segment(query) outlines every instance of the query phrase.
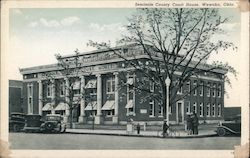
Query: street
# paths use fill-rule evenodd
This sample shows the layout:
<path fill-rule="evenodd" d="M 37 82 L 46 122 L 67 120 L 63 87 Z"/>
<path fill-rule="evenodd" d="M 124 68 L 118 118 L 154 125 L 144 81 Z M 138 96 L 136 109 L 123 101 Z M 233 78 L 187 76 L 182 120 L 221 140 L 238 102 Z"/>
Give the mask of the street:
<path fill-rule="evenodd" d="M 158 150 L 171 150 L 175 149 L 184 150 L 230 150 L 234 149 L 234 146 L 240 144 L 240 137 L 217 137 L 195 138 L 184 138 L 180 139 L 172 138 L 154 138 L 140 137 L 118 136 L 97 135 L 77 134 L 52 134 L 30 133 L 9 133 L 10 149 L 28 149 L 49 150 L 68 149 L 72 150 L 87 149 L 94 150 L 92 149 L 106 150 L 104 149 L 115 150 L 137 149 Z"/>

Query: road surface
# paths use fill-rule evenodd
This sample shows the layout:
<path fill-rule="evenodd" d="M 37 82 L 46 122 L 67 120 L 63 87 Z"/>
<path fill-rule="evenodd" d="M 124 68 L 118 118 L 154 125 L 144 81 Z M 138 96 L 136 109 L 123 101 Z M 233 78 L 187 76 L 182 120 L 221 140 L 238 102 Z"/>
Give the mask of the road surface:
<path fill-rule="evenodd" d="M 234 149 L 234 146 L 240 144 L 240 137 L 218 137 L 196 138 L 185 138 L 181 139 L 171 138 L 154 138 L 140 137 L 118 136 L 95 135 L 79 134 L 52 134 L 30 133 L 10 133 L 9 137 L 11 149 L 35 149 L 44 150 L 48 149 L 51 150 L 68 149 L 72 150 L 89 149 L 96 149 L 103 150 L 107 149 L 112 150 L 126 150 L 133 149 L 137 150 L 141 149 L 150 150 L 172 150 L 176 149 L 185 150 L 214 150 L 212 149 L 221 150 L 230 150 Z"/>

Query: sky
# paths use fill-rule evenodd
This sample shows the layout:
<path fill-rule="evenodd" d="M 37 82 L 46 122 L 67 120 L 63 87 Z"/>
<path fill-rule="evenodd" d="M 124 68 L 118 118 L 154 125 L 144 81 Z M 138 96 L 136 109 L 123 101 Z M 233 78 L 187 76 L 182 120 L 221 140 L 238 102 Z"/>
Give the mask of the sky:
<path fill-rule="evenodd" d="M 124 9 L 85 8 L 49 8 L 51 9 L 45 8 L 16 8 L 14 9 L 10 9 L 9 18 L 9 46 L 10 50 L 8 54 L 8 63 L 7 67 L 8 73 L 8 79 L 13 79 L 22 80 L 22 77 L 19 71 L 19 68 L 23 68 L 41 65 L 57 63 L 56 62 L 55 54 L 59 53 L 63 55 L 73 54 L 76 49 L 83 52 L 95 49 L 86 45 L 90 39 L 91 40 L 99 42 L 106 42 L 110 41 L 113 43 L 120 38 L 122 33 L 126 31 L 124 27 L 128 22 L 127 18 L 131 16 L 136 10 L 132 8 Z M 211 60 L 220 60 L 224 62 L 227 62 L 237 70 L 240 76 L 241 71 L 239 66 L 240 46 L 240 14 L 237 9 L 230 8 L 226 9 L 221 9 L 220 12 L 223 17 L 229 17 L 230 20 L 221 27 L 228 33 L 221 35 L 217 35 L 215 39 L 224 39 L 229 40 L 239 47 L 239 51 L 233 52 L 232 50 L 222 51 L 218 54 L 212 56 Z M 240 89 L 237 85 L 238 81 L 231 75 L 232 87 L 226 86 L 226 90 L 228 94 L 225 98 L 225 106 L 239 106 L 239 95 Z"/>

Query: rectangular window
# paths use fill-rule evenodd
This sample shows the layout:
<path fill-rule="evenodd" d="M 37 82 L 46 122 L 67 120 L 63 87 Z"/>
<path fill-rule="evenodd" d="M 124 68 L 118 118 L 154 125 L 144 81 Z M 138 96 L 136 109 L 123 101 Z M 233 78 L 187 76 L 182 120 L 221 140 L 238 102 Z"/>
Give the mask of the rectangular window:
<path fill-rule="evenodd" d="M 27 85 L 27 89 L 28 101 L 28 112 L 29 114 L 33 114 L 33 84 L 31 83 Z"/>
<path fill-rule="evenodd" d="M 207 97 L 210 97 L 210 92 L 211 94 L 210 87 L 210 83 L 208 83 L 207 86 L 206 91 L 207 89 Z"/>
<path fill-rule="evenodd" d="M 107 113 L 106 117 L 107 116 L 113 116 L 114 114 L 114 110 L 108 110 Z"/>
<path fill-rule="evenodd" d="M 134 85 L 133 87 L 134 83 L 134 78 L 135 77 L 132 76 L 128 77 L 127 84 L 128 82 L 127 87 L 128 100 L 133 100 L 134 98 Z"/>
<path fill-rule="evenodd" d="M 186 84 L 187 88 L 187 92 L 185 92 L 189 95 L 191 90 L 191 86 L 190 81 L 189 79 Z"/>
<path fill-rule="evenodd" d="M 221 97 L 222 87 L 220 83 L 218 86 L 218 90 L 217 94 L 218 92 L 217 96 L 220 98 Z"/>
<path fill-rule="evenodd" d="M 154 92 L 154 82 L 150 81 L 149 80 L 149 84 L 150 92 Z"/>
<path fill-rule="evenodd" d="M 90 94 L 91 96 L 96 95 L 97 95 L 97 89 L 90 89 Z"/>
<path fill-rule="evenodd" d="M 161 117 L 163 116 L 163 107 L 164 106 L 160 105 L 159 106 L 158 116 Z"/>
<path fill-rule="evenodd" d="M 186 113 L 191 113 L 191 111 L 190 102 L 188 101 L 186 101 Z"/>
<path fill-rule="evenodd" d="M 109 78 L 108 78 L 106 82 L 106 88 L 107 94 L 113 94 L 115 90 L 115 80 L 113 76 Z"/>
<path fill-rule="evenodd" d="M 197 94 L 197 81 L 195 79 L 193 82 L 193 95 L 196 96 Z"/>
<path fill-rule="evenodd" d="M 215 104 L 213 104 L 212 109 L 212 116 L 215 117 Z"/>
<path fill-rule="evenodd" d="M 218 104 L 218 107 L 217 114 L 219 118 L 221 115 L 221 104 Z"/>
<path fill-rule="evenodd" d="M 47 97 L 52 97 L 52 84 L 48 84 L 50 85 L 47 85 Z"/>
<path fill-rule="evenodd" d="M 206 115 L 209 116 L 210 116 L 210 103 L 207 103 Z"/>
<path fill-rule="evenodd" d="M 149 111 L 149 116 L 154 117 L 155 115 L 155 105 L 153 100 L 150 100 L 149 105 L 150 106 Z"/>
<path fill-rule="evenodd" d="M 199 95 L 202 96 L 203 96 L 203 82 L 201 80 L 199 88 Z"/>
<path fill-rule="evenodd" d="M 216 84 L 213 84 L 213 88 L 212 95 L 214 98 L 216 95 Z"/>
<path fill-rule="evenodd" d="M 195 101 L 193 104 L 193 112 L 197 113 L 197 103 Z"/>
<path fill-rule="evenodd" d="M 203 106 L 203 103 L 200 103 L 200 109 L 199 107 L 200 117 L 202 117 L 204 116 Z"/>
<path fill-rule="evenodd" d="M 64 96 L 65 94 L 65 83 L 64 82 L 60 82 L 60 96 Z"/>

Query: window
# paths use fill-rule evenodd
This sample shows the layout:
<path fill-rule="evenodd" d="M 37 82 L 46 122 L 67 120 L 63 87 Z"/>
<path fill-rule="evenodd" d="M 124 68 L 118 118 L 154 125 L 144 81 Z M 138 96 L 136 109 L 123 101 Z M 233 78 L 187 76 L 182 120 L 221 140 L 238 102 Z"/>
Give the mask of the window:
<path fill-rule="evenodd" d="M 79 95 L 80 93 L 80 89 L 76 89 L 74 90 L 73 91 L 74 96 L 75 95 Z"/>
<path fill-rule="evenodd" d="M 212 109 L 212 116 L 215 117 L 215 104 L 213 104 Z"/>
<path fill-rule="evenodd" d="M 154 82 L 150 81 L 149 82 L 149 86 L 150 92 L 154 92 Z"/>
<path fill-rule="evenodd" d="M 155 115 L 155 105 L 153 100 L 150 100 L 149 105 L 150 106 L 149 111 L 149 116 L 154 117 Z"/>
<path fill-rule="evenodd" d="M 193 81 L 193 95 L 196 96 L 197 94 L 197 81 L 195 81 L 197 80 Z"/>
<path fill-rule="evenodd" d="M 28 113 L 33 114 L 33 84 L 31 83 L 27 85 L 27 92 L 28 94 L 27 93 L 28 97 Z"/>
<path fill-rule="evenodd" d="M 214 98 L 216 94 L 216 84 L 213 84 L 213 88 L 212 95 Z"/>
<path fill-rule="evenodd" d="M 210 103 L 207 103 L 206 115 L 209 116 L 210 116 Z"/>
<path fill-rule="evenodd" d="M 187 93 L 190 94 L 191 89 L 190 80 L 188 80 L 186 84 L 187 88 Z"/>
<path fill-rule="evenodd" d="M 203 107 L 203 103 L 200 103 L 199 113 L 200 111 L 199 115 L 200 113 L 200 117 L 203 117 L 204 115 Z"/>
<path fill-rule="evenodd" d="M 134 78 L 132 77 L 128 77 L 127 84 L 128 82 L 127 86 L 128 100 L 133 100 L 134 98 L 134 87 L 133 86 L 134 82 Z"/>
<path fill-rule="evenodd" d="M 177 94 L 182 94 L 183 90 L 183 89 L 182 85 L 178 90 Z"/>
<path fill-rule="evenodd" d="M 199 88 L 200 86 L 199 91 L 199 95 L 202 96 L 203 96 L 203 82 L 201 80 L 200 84 Z"/>
<path fill-rule="evenodd" d="M 114 110 L 108 110 L 107 113 L 106 117 L 107 116 L 113 116 L 114 114 Z"/>
<path fill-rule="evenodd" d="M 218 90 L 217 94 L 218 92 L 217 96 L 220 97 L 221 97 L 222 87 L 221 85 L 218 85 Z"/>
<path fill-rule="evenodd" d="M 191 111 L 190 102 L 188 101 L 186 101 L 186 113 L 191 113 Z"/>
<path fill-rule="evenodd" d="M 114 77 L 111 77 L 107 79 L 106 84 L 106 88 L 107 94 L 113 94 L 115 90 L 115 81 Z"/>
<path fill-rule="evenodd" d="M 197 103 L 195 101 L 193 104 L 193 112 L 197 113 Z"/>
<path fill-rule="evenodd" d="M 159 117 L 163 117 L 163 106 L 161 105 L 159 105 L 159 109 L 158 114 Z"/>
<path fill-rule="evenodd" d="M 90 89 L 90 95 L 97 95 L 97 89 Z"/>
<path fill-rule="evenodd" d="M 208 83 L 207 86 L 206 91 L 207 89 L 207 97 L 210 97 L 210 92 L 211 94 L 210 87 L 210 83 Z"/>
<path fill-rule="evenodd" d="M 47 97 L 52 97 L 52 84 L 49 84 L 47 87 Z"/>
<path fill-rule="evenodd" d="M 221 104 L 218 104 L 217 116 L 218 115 L 220 118 L 221 114 Z"/>
<path fill-rule="evenodd" d="M 64 96 L 65 94 L 65 83 L 64 82 L 60 82 L 60 96 Z"/>

